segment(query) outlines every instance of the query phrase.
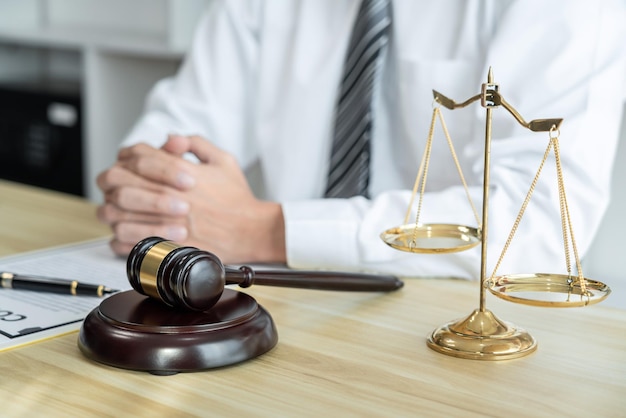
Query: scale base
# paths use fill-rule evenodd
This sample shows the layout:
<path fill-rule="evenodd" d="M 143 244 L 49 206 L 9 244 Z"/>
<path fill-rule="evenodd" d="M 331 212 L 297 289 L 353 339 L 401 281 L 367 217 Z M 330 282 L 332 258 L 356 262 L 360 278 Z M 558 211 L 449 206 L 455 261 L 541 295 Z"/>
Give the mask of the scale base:
<path fill-rule="evenodd" d="M 165 375 L 222 367 L 245 361 L 265 353 L 275 346 L 278 340 L 276 329 L 271 316 L 249 295 L 226 288 L 217 304 L 205 312 L 197 312 L 174 309 L 132 290 L 114 294 L 106 299 L 86 317 L 79 334 L 78 345 L 84 355 L 95 361 L 116 367 Z"/>
<path fill-rule="evenodd" d="M 443 354 L 466 359 L 491 360 L 506 360 L 525 356 L 535 351 L 537 347 L 537 343 L 531 335 L 524 330 L 502 321 L 491 312 L 487 310 L 481 311 L 477 309 L 465 319 L 446 324 L 435 330 L 427 340 L 427 345 L 432 349 Z"/>

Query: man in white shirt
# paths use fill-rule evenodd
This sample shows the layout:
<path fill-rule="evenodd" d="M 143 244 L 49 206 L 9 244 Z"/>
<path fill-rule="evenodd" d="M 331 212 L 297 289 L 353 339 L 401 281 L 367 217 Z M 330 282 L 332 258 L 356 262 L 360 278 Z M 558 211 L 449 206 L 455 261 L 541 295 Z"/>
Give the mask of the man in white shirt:
<path fill-rule="evenodd" d="M 148 99 L 145 113 L 126 139 L 116 164 L 97 178 L 106 200 L 99 210 L 99 219 L 111 225 L 115 235 L 111 245 L 115 252 L 125 255 L 140 238 L 155 235 L 215 252 L 224 262 L 284 262 L 293 267 L 384 271 L 408 276 L 439 275 L 478 278 L 480 249 L 441 255 L 417 254 L 394 250 L 381 241 L 380 232 L 402 223 L 427 137 L 433 103 L 432 88 L 459 102 L 477 94 L 491 66 L 503 97 L 527 119 L 564 117 L 560 132 L 564 176 L 579 253 L 583 254 L 591 242 L 609 200 L 609 184 L 622 109 L 625 73 L 624 50 L 626 16 L 623 1 L 551 1 L 453 0 L 426 2 L 399 0 L 393 2 L 392 32 L 374 92 L 369 198 L 324 199 L 331 147 L 334 115 L 345 56 L 360 0 L 213 1 L 199 24 L 191 50 L 177 76 L 158 82 Z M 494 266 L 546 149 L 549 134 L 532 132 L 520 126 L 503 108 L 493 109 L 488 265 Z M 502 273 L 557 272 L 565 267 L 555 170 L 546 168 L 501 269 Z M 420 222 L 476 224 L 445 140 L 433 148 Z M 467 108 L 443 112 L 474 202 L 481 203 L 486 109 L 475 103 Z M 182 157 L 191 153 L 198 161 Z"/>

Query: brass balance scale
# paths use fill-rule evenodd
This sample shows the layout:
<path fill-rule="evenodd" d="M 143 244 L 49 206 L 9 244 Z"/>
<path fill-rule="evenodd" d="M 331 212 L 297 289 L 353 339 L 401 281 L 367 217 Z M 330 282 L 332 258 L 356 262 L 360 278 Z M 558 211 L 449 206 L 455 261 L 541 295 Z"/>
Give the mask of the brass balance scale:
<path fill-rule="evenodd" d="M 427 340 L 427 345 L 435 351 L 456 357 L 469 359 L 500 360 L 522 357 L 536 351 L 537 345 L 535 340 L 526 330 L 501 320 L 486 308 L 486 289 L 498 297 L 508 301 L 529 305 L 551 307 L 574 307 L 585 306 L 602 301 L 609 295 L 610 289 L 607 285 L 584 277 L 575 240 L 564 186 L 558 142 L 559 130 L 562 119 L 537 119 L 526 122 L 516 110 L 504 100 L 493 80 L 493 72 L 489 69 L 487 83 L 483 84 L 480 93 L 459 104 L 433 90 L 435 104 L 425 150 L 416 177 L 410 202 L 402 225 L 384 231 L 381 235 L 383 242 L 396 249 L 416 253 L 449 253 L 466 250 L 481 245 L 480 304 L 468 317 L 445 324 L 434 330 Z M 535 132 L 549 132 L 549 144 L 492 274 L 488 277 L 486 270 L 490 153 L 492 116 L 493 108 L 503 106 L 522 126 Z M 530 200 L 542 170 L 552 150 L 556 167 L 565 257 L 567 274 L 533 273 L 496 276 L 496 272 L 512 240 Z M 434 130 L 437 118 L 440 122 L 477 223 L 477 227 L 451 224 L 419 223 L 427 177 Z M 479 100 L 486 111 L 482 220 L 478 215 L 472 200 L 439 106 L 452 110 L 464 107 Z M 410 224 L 410 218 L 419 188 L 419 196 L 415 221 Z M 574 254 L 575 274 L 572 267 L 570 247 Z"/>

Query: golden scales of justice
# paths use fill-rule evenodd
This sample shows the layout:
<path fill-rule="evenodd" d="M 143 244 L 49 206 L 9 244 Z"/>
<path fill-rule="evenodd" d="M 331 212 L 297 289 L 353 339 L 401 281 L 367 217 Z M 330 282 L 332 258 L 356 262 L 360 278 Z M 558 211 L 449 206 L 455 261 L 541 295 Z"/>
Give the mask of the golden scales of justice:
<path fill-rule="evenodd" d="M 526 122 L 516 110 L 504 100 L 493 80 L 493 74 L 490 67 L 486 83 L 482 84 L 481 92 L 462 103 L 458 103 L 433 90 L 435 103 L 430 128 L 424 153 L 417 174 L 410 202 L 402 225 L 385 231 L 380 235 L 384 242 L 395 249 L 416 253 L 449 253 L 466 250 L 481 245 L 480 306 L 465 318 L 445 324 L 434 330 L 427 340 L 429 348 L 444 354 L 468 359 L 500 360 L 522 357 L 535 351 L 538 345 L 535 340 L 526 330 L 501 320 L 486 308 L 486 290 L 505 300 L 534 306 L 563 307 L 585 306 L 602 301 L 610 294 L 610 288 L 603 283 L 587 279 L 583 275 L 575 240 L 564 185 L 558 144 L 559 130 L 562 119 L 537 119 Z M 493 108 L 503 106 L 522 126 L 536 132 L 549 132 L 548 146 L 492 274 L 488 278 L 486 271 L 490 152 L 492 116 Z M 561 219 L 567 274 L 534 273 L 494 276 L 512 240 L 530 200 L 542 170 L 552 150 L 556 166 Z M 427 177 L 434 130 L 437 117 L 440 121 L 451 152 L 476 220 L 477 227 L 449 224 L 420 224 L 420 217 Z M 478 215 L 472 200 L 439 106 L 452 110 L 464 107 L 478 100 L 486 110 L 482 220 Z M 415 223 L 409 223 L 418 188 L 419 194 Z M 572 268 L 570 247 L 574 254 L 575 273 Z"/>

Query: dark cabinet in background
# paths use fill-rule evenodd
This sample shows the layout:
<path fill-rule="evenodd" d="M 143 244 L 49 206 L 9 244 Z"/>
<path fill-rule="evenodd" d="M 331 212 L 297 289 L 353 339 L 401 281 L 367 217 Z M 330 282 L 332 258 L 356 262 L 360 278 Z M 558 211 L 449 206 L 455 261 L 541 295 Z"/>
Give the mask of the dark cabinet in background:
<path fill-rule="evenodd" d="M 75 86 L 46 85 L 10 86 L 0 86 L 0 178 L 19 182 L 82 196 L 85 196 L 84 183 L 81 102 L 79 88 Z"/>

